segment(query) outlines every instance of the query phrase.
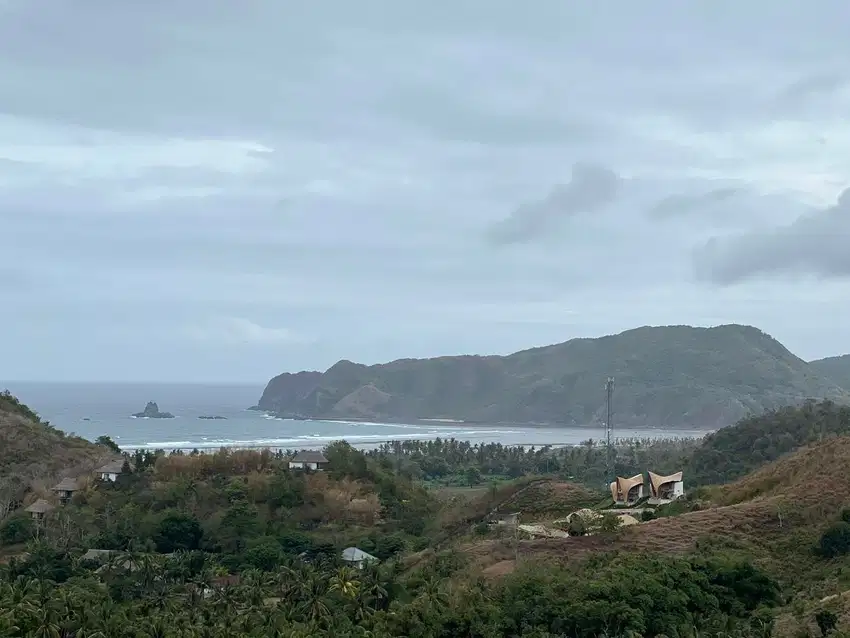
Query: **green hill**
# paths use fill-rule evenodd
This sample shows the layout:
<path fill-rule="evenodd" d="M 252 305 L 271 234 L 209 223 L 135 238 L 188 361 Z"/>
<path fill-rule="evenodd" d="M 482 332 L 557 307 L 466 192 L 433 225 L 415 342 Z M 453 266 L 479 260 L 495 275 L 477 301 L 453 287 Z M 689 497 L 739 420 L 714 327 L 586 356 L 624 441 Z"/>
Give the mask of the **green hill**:
<path fill-rule="evenodd" d="M 813 402 L 809 401 L 800 406 L 788 406 L 744 419 L 734 425 L 723 428 L 707 436 L 694 453 L 688 464 L 687 470 L 689 483 L 698 485 L 723 483 L 735 480 L 806 445 L 831 437 L 850 435 L 850 407 L 837 405 L 830 401 Z"/>
<path fill-rule="evenodd" d="M 602 422 L 605 410 L 604 382 L 608 376 L 616 377 L 615 420 L 620 426 L 723 426 L 745 417 L 812 398 L 827 398 L 850 403 L 850 393 L 819 373 L 770 336 L 752 326 L 726 325 L 710 328 L 682 326 L 644 327 L 597 339 L 575 339 L 559 344 L 531 349 L 504 356 L 451 356 L 428 359 L 405 359 L 369 366 L 342 360 L 323 373 L 307 372 L 280 375 L 269 382 L 257 407 L 290 418 L 353 418 L 382 420 L 453 419 L 486 423 L 543 423 L 581 425 Z"/>
<path fill-rule="evenodd" d="M 840 356 L 830 357 L 809 362 L 810 367 L 819 374 L 830 379 L 843 388 L 850 390 L 850 354 L 846 354 Z"/>

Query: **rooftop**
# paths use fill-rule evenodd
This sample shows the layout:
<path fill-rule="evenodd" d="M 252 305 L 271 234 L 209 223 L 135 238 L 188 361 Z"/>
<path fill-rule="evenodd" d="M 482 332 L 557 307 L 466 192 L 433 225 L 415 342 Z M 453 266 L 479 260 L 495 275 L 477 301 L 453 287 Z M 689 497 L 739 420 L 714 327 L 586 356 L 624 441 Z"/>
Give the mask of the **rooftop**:
<path fill-rule="evenodd" d="M 38 499 L 24 510 L 28 513 L 34 513 L 43 514 L 53 510 L 55 507 L 44 499 Z"/>
<path fill-rule="evenodd" d="M 80 489 L 76 479 L 70 477 L 66 477 L 61 480 L 58 484 L 51 489 L 54 491 L 63 491 L 70 492 L 77 491 Z"/>
<path fill-rule="evenodd" d="M 112 461 L 96 469 L 96 473 L 114 474 L 118 474 L 122 473 L 124 463 L 124 459 Z"/>
<path fill-rule="evenodd" d="M 103 561 L 108 559 L 109 557 L 117 552 L 113 550 L 89 549 L 81 558 L 82 560 L 97 561 Z"/>
<path fill-rule="evenodd" d="M 319 451 L 312 451 L 306 450 L 297 453 L 291 460 L 290 462 L 303 463 L 328 463 L 328 461 L 324 455 Z"/>
<path fill-rule="evenodd" d="M 342 560 L 349 562 L 374 561 L 380 560 L 376 557 L 355 547 L 349 547 L 342 551 Z"/>

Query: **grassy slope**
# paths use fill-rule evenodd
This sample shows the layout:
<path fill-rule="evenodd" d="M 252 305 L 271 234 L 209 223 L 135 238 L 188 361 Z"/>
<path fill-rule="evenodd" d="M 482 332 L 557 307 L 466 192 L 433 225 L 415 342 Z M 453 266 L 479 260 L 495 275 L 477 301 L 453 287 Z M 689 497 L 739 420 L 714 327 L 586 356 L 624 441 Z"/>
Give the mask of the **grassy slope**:
<path fill-rule="evenodd" d="M 767 569 L 805 600 L 814 601 L 850 588 L 850 557 L 828 562 L 815 557 L 811 551 L 823 530 L 836 520 L 842 508 L 850 505 L 850 437 L 832 437 L 789 454 L 730 484 L 700 490 L 689 498 L 685 513 L 665 517 L 623 529 L 613 537 L 598 536 L 520 541 L 519 554 L 522 561 L 568 561 L 602 551 L 619 551 L 648 553 L 682 553 L 720 549 L 753 560 Z M 486 574 L 501 574 L 513 569 L 514 543 L 512 539 L 489 539 L 465 544 L 462 548 Z"/>
<path fill-rule="evenodd" d="M 285 376 L 271 380 L 259 407 L 299 415 L 397 419 L 426 418 L 456 418 L 482 422 L 539 422 L 587 424 L 600 420 L 604 407 L 603 382 L 608 375 L 616 376 L 616 418 L 621 425 L 724 425 L 750 414 L 799 402 L 807 398 L 829 398 L 850 403 L 850 393 L 820 375 L 769 336 L 750 326 L 729 325 L 712 328 L 696 328 L 685 326 L 645 327 L 598 339 L 580 339 L 503 356 L 463 356 L 416 360 L 406 359 L 370 367 L 342 360 L 323 374 L 310 377 L 310 382 L 291 389 Z"/>
<path fill-rule="evenodd" d="M 0 395 L 0 480 L 7 484 L 12 481 L 19 488 L 28 489 L 34 480 L 50 481 L 60 475 L 73 474 L 80 470 L 92 468 L 109 453 L 103 448 L 79 437 L 68 436 L 44 422 L 28 407 L 6 392 Z"/>

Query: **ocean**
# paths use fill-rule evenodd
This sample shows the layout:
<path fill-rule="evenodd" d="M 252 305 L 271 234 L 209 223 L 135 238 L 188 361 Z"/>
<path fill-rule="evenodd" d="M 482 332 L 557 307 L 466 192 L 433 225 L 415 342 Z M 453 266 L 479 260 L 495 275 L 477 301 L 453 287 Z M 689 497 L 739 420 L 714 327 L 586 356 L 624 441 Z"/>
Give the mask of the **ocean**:
<path fill-rule="evenodd" d="M 0 389 L 7 389 L 56 427 L 92 440 L 101 435 L 108 435 L 123 449 L 217 449 L 221 447 L 264 447 L 288 449 L 317 449 L 342 438 L 354 446 L 366 448 L 391 440 L 450 438 L 478 443 L 498 442 L 508 445 L 574 445 L 590 439 L 603 439 L 603 427 L 559 427 L 484 425 L 440 421 L 399 424 L 360 422 L 280 419 L 247 408 L 256 404 L 263 391 L 263 386 L 231 385 L 101 383 L 48 383 L 0 381 Z M 701 437 L 708 431 L 690 428 L 663 429 L 659 428 L 618 429 L 615 422 L 615 438 Z M 148 401 L 155 401 L 161 411 L 175 414 L 173 419 L 133 418 L 132 414 L 143 410 Z M 220 415 L 226 420 L 206 420 L 197 418 L 203 415 Z"/>

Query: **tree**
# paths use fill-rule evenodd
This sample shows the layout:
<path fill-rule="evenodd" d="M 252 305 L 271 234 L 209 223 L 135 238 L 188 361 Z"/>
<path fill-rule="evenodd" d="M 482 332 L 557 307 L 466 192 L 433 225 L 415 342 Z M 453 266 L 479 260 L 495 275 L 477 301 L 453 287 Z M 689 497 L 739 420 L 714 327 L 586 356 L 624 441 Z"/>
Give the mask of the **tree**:
<path fill-rule="evenodd" d="M 850 523 L 843 522 L 839 522 L 834 524 L 824 532 L 820 539 L 818 547 L 819 553 L 826 558 L 831 558 L 846 554 L 850 551 Z"/>
<path fill-rule="evenodd" d="M 480 470 L 476 467 L 472 466 L 466 469 L 465 475 L 467 483 L 471 486 L 475 486 L 480 484 L 482 482 L 482 478 Z"/>
<path fill-rule="evenodd" d="M 100 435 L 95 441 L 96 444 L 105 447 L 111 451 L 121 455 L 122 451 L 121 448 L 107 435 Z"/>
<path fill-rule="evenodd" d="M 162 553 L 169 553 L 180 550 L 194 550 L 198 549 L 203 533 L 199 522 L 194 516 L 181 512 L 170 512 L 162 518 L 154 535 L 154 540 L 157 550 Z"/>
<path fill-rule="evenodd" d="M 606 512 L 602 517 L 600 523 L 600 529 L 603 533 L 610 534 L 616 532 L 620 527 L 622 522 L 619 516 L 611 512 Z"/>
<path fill-rule="evenodd" d="M 32 519 L 27 515 L 18 515 L 10 518 L 4 521 L 0 527 L 0 544 L 7 545 L 22 543 L 26 542 L 32 538 L 34 533 L 34 524 Z"/>

